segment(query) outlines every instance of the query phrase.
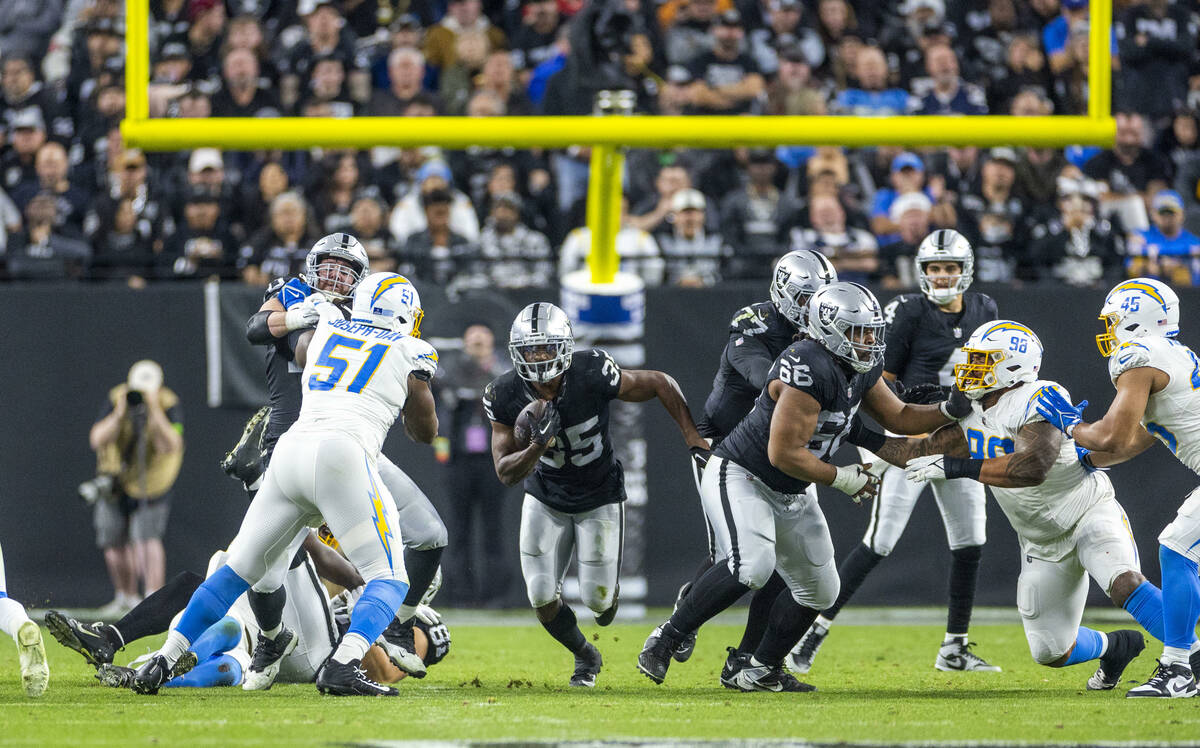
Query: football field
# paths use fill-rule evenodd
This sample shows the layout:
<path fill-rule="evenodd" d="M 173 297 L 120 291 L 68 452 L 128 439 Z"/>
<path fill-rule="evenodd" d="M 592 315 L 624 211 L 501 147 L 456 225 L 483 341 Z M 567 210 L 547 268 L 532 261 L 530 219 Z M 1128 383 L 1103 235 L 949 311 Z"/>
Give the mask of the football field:
<path fill-rule="evenodd" d="M 738 625 L 712 625 L 702 630 L 693 660 L 673 666 L 664 685 L 656 686 L 636 671 L 634 662 L 650 626 L 644 623 L 582 628 L 602 651 L 606 662 L 594 691 L 567 688 L 572 659 L 536 625 L 455 625 L 448 615 L 453 639 L 450 656 L 423 680 L 402 681 L 400 699 L 322 698 L 312 685 L 280 685 L 267 692 L 249 694 L 237 689 L 165 689 L 155 698 L 100 687 L 81 658 L 46 636 L 51 665 L 51 688 L 41 700 L 27 700 L 19 687 L 14 649 L 0 642 L 0 745 L 378 745 L 440 741 L 495 742 L 611 741 L 620 743 L 772 740 L 821 743 L 1022 744 L 1070 743 L 1146 745 L 1195 743 L 1200 737 L 1200 699 L 1167 701 L 1125 699 L 1124 690 L 1150 675 L 1159 648 L 1153 644 L 1127 669 L 1123 685 L 1112 692 L 1088 692 L 1083 686 L 1095 663 L 1059 670 L 1038 667 L 1031 659 L 1019 624 L 984 624 L 971 629 L 983 656 L 1004 668 L 1004 673 L 944 674 L 931 667 L 943 627 L 935 625 L 840 626 L 833 631 L 807 680 L 820 688 L 813 694 L 736 693 L 720 687 L 717 678 L 726 647 L 741 633 Z M 145 641 L 118 654 L 121 664 L 147 649 Z M 503 620 L 521 620 L 510 614 L 496 614 Z M 1107 631 L 1125 625 L 1098 624 Z"/>

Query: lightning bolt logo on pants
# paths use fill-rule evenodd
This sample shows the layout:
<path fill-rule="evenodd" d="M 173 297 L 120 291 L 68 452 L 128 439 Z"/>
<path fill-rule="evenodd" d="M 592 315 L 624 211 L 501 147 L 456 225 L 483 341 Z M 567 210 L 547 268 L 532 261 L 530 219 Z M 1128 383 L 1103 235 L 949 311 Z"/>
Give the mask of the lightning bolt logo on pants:
<path fill-rule="evenodd" d="M 384 549 L 390 568 L 394 569 L 391 548 L 391 541 L 393 534 L 387 522 L 386 514 L 382 502 L 369 461 L 367 461 L 367 470 L 371 485 L 371 490 L 369 495 L 373 508 L 373 518 L 377 534 Z"/>

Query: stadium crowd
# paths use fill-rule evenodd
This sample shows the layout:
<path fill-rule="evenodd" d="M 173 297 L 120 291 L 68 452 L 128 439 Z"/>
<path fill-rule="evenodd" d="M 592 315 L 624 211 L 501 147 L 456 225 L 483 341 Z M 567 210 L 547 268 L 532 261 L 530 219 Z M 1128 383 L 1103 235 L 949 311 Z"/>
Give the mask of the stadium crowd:
<path fill-rule="evenodd" d="M 1088 0 L 608 0 L 282 0 L 151 0 L 151 114 L 156 117 L 393 116 L 583 114 L 591 112 L 597 54 L 617 61 L 614 74 L 635 91 L 638 111 L 657 114 L 1036 115 L 1085 113 L 1087 100 Z M 380 148 L 364 151 L 146 153 L 122 147 L 117 126 L 124 108 L 123 3 L 116 0 L 0 0 L 0 107 L 4 146 L 0 160 L 0 279 L 63 278 L 147 282 L 217 276 L 259 285 L 297 271 L 316 237 L 350 231 L 369 249 L 373 270 L 394 270 L 450 289 L 547 285 L 582 265 L 589 239 L 584 219 L 589 150 Z M 933 227 L 958 228 L 974 243 L 979 281 L 1019 283 L 1044 280 L 1101 287 L 1126 274 L 1155 276 L 1182 287 L 1200 282 L 1200 64 L 1197 4 L 1188 0 L 1117 1 L 1114 29 L 1114 99 L 1118 129 L 1115 148 L 952 148 L 920 153 L 891 148 L 782 147 L 772 150 L 632 150 L 629 155 L 622 229 L 617 241 L 625 266 L 652 284 L 704 286 L 732 279 L 762 279 L 784 250 L 810 247 L 828 255 L 842 278 L 911 288 L 915 246 Z"/>

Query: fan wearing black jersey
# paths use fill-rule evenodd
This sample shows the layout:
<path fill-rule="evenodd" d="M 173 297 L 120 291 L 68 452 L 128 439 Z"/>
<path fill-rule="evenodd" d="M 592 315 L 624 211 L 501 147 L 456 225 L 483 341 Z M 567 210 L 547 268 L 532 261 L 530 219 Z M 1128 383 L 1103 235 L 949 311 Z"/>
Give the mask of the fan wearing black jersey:
<path fill-rule="evenodd" d="M 839 569 L 843 587 L 834 604 L 822 612 L 786 661 L 789 668 L 798 673 L 807 673 L 838 612 L 850 599 L 876 565 L 894 549 L 925 486 L 930 486 L 944 523 L 951 554 L 947 630 L 935 661 L 936 669 L 948 671 L 1000 671 L 970 650 L 968 631 L 986 528 L 984 485 L 967 478 L 916 483 L 906 480 L 902 468 L 886 467 L 862 543 L 844 559 Z M 953 365 L 965 361 L 961 346 L 974 329 L 999 317 L 995 302 L 985 294 L 968 291 L 973 278 L 973 251 L 967 240 L 954 230 L 936 230 L 924 239 L 917 251 L 915 267 L 922 292 L 898 295 L 883 309 L 887 327 L 883 378 L 911 389 L 953 385 Z"/>
<path fill-rule="evenodd" d="M 820 288 L 837 280 L 836 270 L 825 256 L 813 250 L 796 250 L 783 255 L 775 265 L 769 291 L 770 299 L 741 308 L 730 322 L 727 341 L 697 429 L 715 445 L 727 436 L 749 412 L 766 383 L 771 366 L 782 352 L 798 338 L 806 323 L 805 313 L 808 299 Z M 731 661 L 753 652 L 765 628 L 771 605 L 785 584 L 776 573 L 752 598 L 743 639 L 737 648 L 730 648 Z M 681 586 L 676 605 L 685 596 L 692 585 L 714 564 L 725 560 L 716 556 L 715 541 L 712 529 L 708 527 L 708 556 L 693 579 Z M 681 663 L 690 658 L 695 646 L 696 632 L 690 632 L 673 655 Z M 702 454 L 692 461 L 698 491 L 705 459 Z M 816 487 L 810 487 L 814 498 Z"/>
<path fill-rule="evenodd" d="M 707 451 L 708 443 L 699 433 L 677 383 L 662 371 L 621 369 L 606 352 L 594 348 L 576 352 L 571 322 L 562 310 L 550 303 L 533 303 L 520 312 L 510 329 L 509 351 L 515 368 L 491 382 L 484 391 L 483 404 L 492 425 L 492 453 L 498 478 L 508 486 L 525 480 L 520 533 L 521 568 L 531 606 L 548 632 L 576 656 L 570 686 L 593 687 L 603 662 L 599 650 L 584 638 L 571 608 L 561 600 L 561 586 L 573 552 L 577 554 L 580 595 L 600 626 L 611 624 L 618 607 L 625 494 L 621 464 L 615 457 L 608 429 L 610 400 L 641 402 L 657 398 L 678 425 L 688 448 Z M 513 436 L 518 414 L 534 399 L 548 400 L 540 420 L 531 427 L 528 446 Z"/>
<path fill-rule="evenodd" d="M 837 598 L 839 583 L 831 537 L 819 504 L 806 490 L 813 482 L 829 485 L 858 500 L 874 497 L 880 481 L 864 464 L 836 467 L 828 462 L 844 440 L 856 443 L 868 432 L 856 426 L 855 416 L 860 406 L 879 423 L 897 433 L 924 433 L 971 412 L 965 396 L 936 405 L 903 404 L 882 380 L 885 324 L 880 306 L 869 290 L 855 283 L 836 282 L 815 291 L 808 303 L 806 338 L 789 346 L 775 361 L 753 409 L 716 448 L 704 471 L 701 490 L 705 513 L 715 535 L 718 552 L 728 563 L 715 565 L 698 580 L 670 619 L 652 632 L 638 658 L 638 669 L 659 684 L 664 680 L 673 654 L 683 637 L 732 604 L 750 589 L 761 589 L 776 571 L 787 584 L 772 603 L 766 629 L 752 654 L 721 678 L 725 686 L 744 691 L 812 691 L 783 670 L 783 659 L 820 612 Z M 860 446 L 879 448 L 884 438 L 876 433 L 876 441 L 864 440 Z"/>

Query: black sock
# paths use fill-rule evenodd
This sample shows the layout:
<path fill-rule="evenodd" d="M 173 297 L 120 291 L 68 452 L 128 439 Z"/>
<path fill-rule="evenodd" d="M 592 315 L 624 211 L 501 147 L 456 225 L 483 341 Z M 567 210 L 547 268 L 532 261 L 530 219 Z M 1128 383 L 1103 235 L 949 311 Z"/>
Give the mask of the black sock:
<path fill-rule="evenodd" d="M 741 652 L 752 652 L 756 650 L 762 638 L 768 624 L 772 608 L 779 594 L 786 589 L 786 584 L 778 573 L 773 573 L 766 584 L 760 589 L 755 591 L 751 597 L 747 621 L 743 636 L 738 648 Z"/>
<path fill-rule="evenodd" d="M 128 613 L 110 627 L 117 629 L 117 641 L 111 642 L 118 647 L 146 636 L 164 633 L 170 628 L 171 618 L 186 607 L 192 595 L 204 581 L 203 577 L 190 571 L 184 571 L 169 580 L 160 588 L 143 600 Z M 106 634 L 112 633 L 105 629 Z"/>
<path fill-rule="evenodd" d="M 949 582 L 949 600 L 946 632 L 952 634 L 967 634 L 972 612 L 977 579 L 981 558 L 982 546 L 969 546 L 952 551 L 952 561 Z"/>
<path fill-rule="evenodd" d="M 750 588 L 736 579 L 729 570 L 727 564 L 717 564 L 709 569 L 693 586 L 672 616 L 669 622 L 676 632 L 683 634 L 696 630 L 704 623 L 733 604 Z"/>
<path fill-rule="evenodd" d="M 762 664 L 776 666 L 782 663 L 783 659 L 798 642 L 817 617 L 819 611 L 801 605 L 792 598 L 790 590 L 785 589 L 777 595 L 771 608 L 769 620 L 761 641 L 754 652 L 754 657 Z"/>
<path fill-rule="evenodd" d="M 574 654 L 580 654 L 586 646 L 586 639 L 578 627 L 576 617 L 571 608 L 565 603 L 561 603 L 559 610 L 554 619 L 542 623 L 547 632 Z"/>
<path fill-rule="evenodd" d="M 869 574 L 884 557 L 876 553 L 865 545 L 860 543 L 844 560 L 838 570 L 841 583 L 839 595 L 834 604 L 820 614 L 827 618 L 833 619 L 859 588 Z"/>
<path fill-rule="evenodd" d="M 690 584 L 693 589 L 695 585 L 700 579 L 706 573 L 714 566 L 713 562 L 707 559 L 696 569 Z M 717 563 L 724 563 L 722 560 Z M 689 589 L 689 595 L 690 593 L 690 588 Z"/>
<path fill-rule="evenodd" d="M 251 588 L 247 593 L 249 605 L 255 616 L 257 623 L 264 633 L 276 629 L 282 625 L 282 618 L 287 599 L 285 587 L 281 586 L 274 591 L 267 593 L 257 592 Z"/>
<path fill-rule="evenodd" d="M 409 589 L 404 600 L 405 605 L 417 606 L 435 577 L 445 546 L 424 550 L 417 550 L 405 549 L 404 554 L 404 560 L 409 579 Z"/>

